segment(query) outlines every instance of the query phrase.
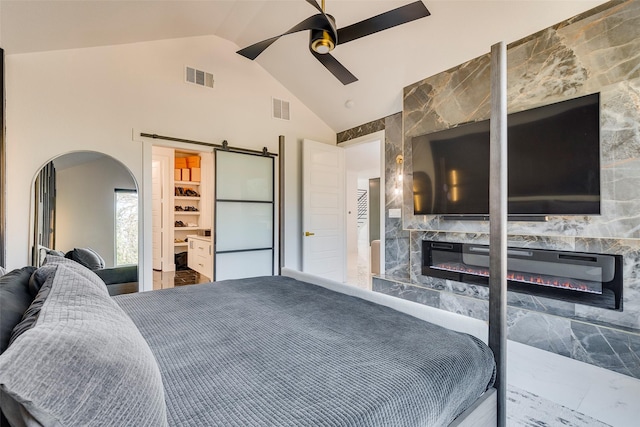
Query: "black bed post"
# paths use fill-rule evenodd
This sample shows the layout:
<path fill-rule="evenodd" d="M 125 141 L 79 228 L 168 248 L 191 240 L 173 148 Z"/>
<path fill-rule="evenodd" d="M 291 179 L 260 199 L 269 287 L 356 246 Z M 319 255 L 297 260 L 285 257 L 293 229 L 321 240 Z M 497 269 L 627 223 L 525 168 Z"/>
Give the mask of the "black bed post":
<path fill-rule="evenodd" d="M 4 50 L 0 47 L 0 266 L 6 266 L 6 205 L 6 153 L 5 130 L 5 95 L 4 74 Z"/>
<path fill-rule="evenodd" d="M 503 41 L 491 46 L 491 110 L 490 133 L 490 269 L 489 324 L 489 345 L 494 354 L 497 367 L 495 386 L 497 390 L 497 426 L 506 427 L 506 360 L 507 346 L 506 315 L 507 285 L 506 281 L 507 265 L 507 122 L 506 47 Z"/>
<path fill-rule="evenodd" d="M 285 181 L 285 155 L 284 151 L 285 147 L 285 139 L 284 135 L 279 135 L 279 160 L 278 167 L 279 173 L 278 214 L 278 227 L 279 233 L 278 246 L 279 250 L 278 265 L 278 275 L 282 275 L 282 268 L 284 267 L 285 253 L 285 238 L 284 221 L 285 209 L 284 211 L 285 203 L 284 199 Z"/>

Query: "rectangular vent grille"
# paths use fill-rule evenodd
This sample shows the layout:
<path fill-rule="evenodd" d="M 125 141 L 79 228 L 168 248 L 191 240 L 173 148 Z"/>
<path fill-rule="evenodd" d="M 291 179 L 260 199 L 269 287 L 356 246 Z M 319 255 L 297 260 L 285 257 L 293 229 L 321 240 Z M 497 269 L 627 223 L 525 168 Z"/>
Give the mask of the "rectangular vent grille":
<path fill-rule="evenodd" d="M 272 114 L 274 118 L 286 120 L 290 120 L 290 102 L 274 98 L 273 99 L 273 109 Z"/>
<path fill-rule="evenodd" d="M 207 72 L 190 67 L 186 66 L 186 74 L 185 76 L 186 82 L 191 83 L 202 86 L 212 88 L 214 87 L 214 79 L 212 74 Z"/>

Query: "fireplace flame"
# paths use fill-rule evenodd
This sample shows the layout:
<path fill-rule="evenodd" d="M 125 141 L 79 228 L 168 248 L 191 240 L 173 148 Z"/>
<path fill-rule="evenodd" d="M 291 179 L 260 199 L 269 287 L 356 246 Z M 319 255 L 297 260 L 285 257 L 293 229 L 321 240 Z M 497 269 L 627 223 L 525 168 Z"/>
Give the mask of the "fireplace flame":
<path fill-rule="evenodd" d="M 572 279 L 553 276 L 541 275 L 537 275 L 520 272 L 507 271 L 507 280 L 523 283 L 577 291 L 598 294 L 602 294 L 601 286 L 598 282 L 581 281 Z M 456 272 L 485 277 L 489 277 L 489 269 L 478 267 L 471 267 L 464 264 L 456 263 L 441 263 L 431 266 L 431 268 L 448 271 Z"/>

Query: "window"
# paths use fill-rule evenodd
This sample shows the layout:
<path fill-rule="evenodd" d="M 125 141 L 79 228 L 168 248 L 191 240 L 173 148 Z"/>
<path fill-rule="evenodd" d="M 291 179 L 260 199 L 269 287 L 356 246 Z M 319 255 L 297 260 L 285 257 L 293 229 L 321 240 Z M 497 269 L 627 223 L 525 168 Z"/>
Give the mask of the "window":
<path fill-rule="evenodd" d="M 138 264 L 138 195 L 136 190 L 131 190 L 115 189 L 115 232 L 116 266 Z"/>

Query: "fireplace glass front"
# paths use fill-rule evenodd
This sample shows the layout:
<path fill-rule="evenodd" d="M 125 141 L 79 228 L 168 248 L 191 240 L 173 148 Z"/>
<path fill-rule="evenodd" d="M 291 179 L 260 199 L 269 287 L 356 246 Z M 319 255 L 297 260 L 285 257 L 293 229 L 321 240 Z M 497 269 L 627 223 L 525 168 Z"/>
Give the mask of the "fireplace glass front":
<path fill-rule="evenodd" d="M 615 255 L 522 248 L 507 248 L 507 278 L 508 290 L 615 310 L 622 310 L 622 255 Z M 427 241 L 423 242 L 423 256 L 422 275 L 488 286 L 489 268 L 489 246 L 476 244 Z"/>

